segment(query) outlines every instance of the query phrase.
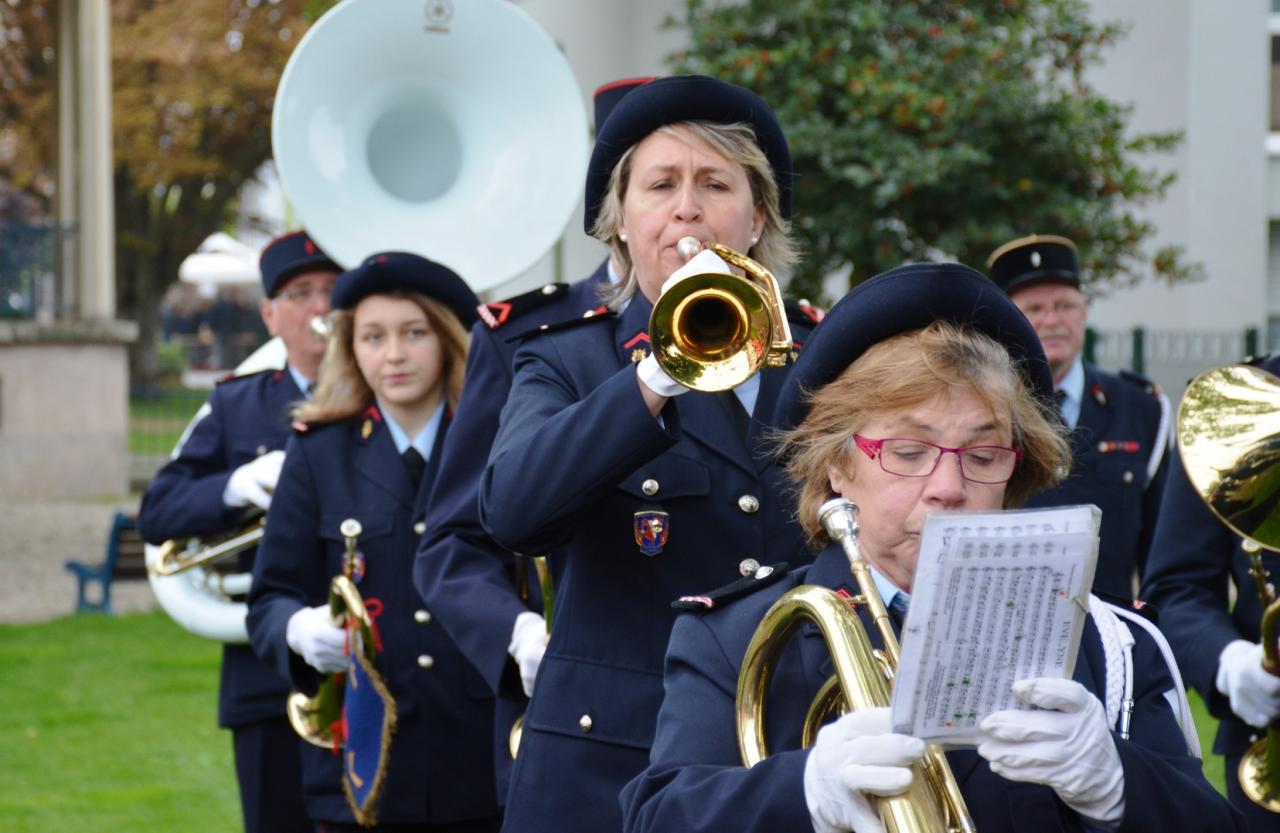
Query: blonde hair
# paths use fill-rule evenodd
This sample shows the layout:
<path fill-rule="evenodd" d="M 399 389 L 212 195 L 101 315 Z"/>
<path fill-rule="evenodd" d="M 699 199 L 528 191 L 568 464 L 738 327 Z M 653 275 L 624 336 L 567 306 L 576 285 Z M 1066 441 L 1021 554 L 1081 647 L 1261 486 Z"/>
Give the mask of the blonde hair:
<path fill-rule="evenodd" d="M 356 362 L 353 347 L 354 310 L 334 310 L 328 316 L 330 332 L 313 400 L 297 403 L 292 412 L 292 418 L 306 423 L 319 424 L 347 420 L 358 416 L 376 401 Z M 420 293 L 396 291 L 378 294 L 413 302 L 423 311 L 432 329 L 440 338 L 444 360 L 442 372 L 445 399 L 450 410 L 455 409 L 462 389 L 469 343 L 469 334 L 457 317 L 444 303 Z"/>
<path fill-rule="evenodd" d="M 810 409 L 803 423 L 777 438 L 796 496 L 796 516 L 811 543 L 821 548 L 829 539 L 817 520 L 819 506 L 832 496 L 829 468 L 851 473 L 856 449 L 852 435 L 875 417 L 915 407 L 951 390 L 964 389 L 976 394 L 998 419 L 1008 413 L 1013 443 L 1024 455 L 1004 493 L 1005 508 L 1020 506 L 1035 492 L 1059 481 L 1070 468 L 1071 457 L 1066 428 L 1054 417 L 1049 407 L 1034 395 L 1019 368 L 1004 347 L 985 334 L 947 322 L 935 322 L 923 329 L 897 335 L 871 347 L 830 383 L 808 395 Z"/>
<path fill-rule="evenodd" d="M 747 172 L 753 204 L 764 208 L 764 225 L 758 240 L 747 253 L 782 281 L 799 258 L 797 245 L 790 236 L 790 223 L 782 217 L 777 181 L 770 163 L 758 144 L 753 129 L 745 123 L 722 124 L 704 121 L 687 121 L 664 125 L 654 130 L 684 140 L 678 129 L 685 129 L 726 159 L 742 166 Z M 623 206 L 638 142 L 625 152 L 614 167 L 591 235 L 606 244 L 622 278 L 618 283 L 602 288 L 603 299 L 613 309 L 618 309 L 636 293 L 638 283 L 630 253 L 625 243 L 619 238 L 618 229 L 623 220 Z"/>

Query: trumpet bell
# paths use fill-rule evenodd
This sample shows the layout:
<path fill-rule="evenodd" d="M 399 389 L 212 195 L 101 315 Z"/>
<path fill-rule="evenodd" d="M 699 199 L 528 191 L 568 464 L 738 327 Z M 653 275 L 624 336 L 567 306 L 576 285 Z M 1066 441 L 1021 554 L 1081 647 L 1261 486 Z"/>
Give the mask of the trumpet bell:
<path fill-rule="evenodd" d="M 579 200 L 588 156 L 588 131 L 583 96 L 564 55 L 550 37 L 529 15 L 508 0 L 468 0 L 464 3 L 423 3 L 416 0 L 345 0 L 322 16 L 308 31 L 290 57 L 277 91 L 272 124 L 273 152 L 285 190 L 311 234 L 337 262 L 350 268 L 372 252 L 395 250 L 420 253 L 459 271 L 476 291 L 488 290 L 530 269 L 562 233 Z M 502 246 L 478 246 L 478 242 L 501 239 Z"/>
<path fill-rule="evenodd" d="M 1280 379 L 1254 366 L 1230 365 L 1202 373 L 1189 384 L 1178 410 L 1177 441 L 1189 480 L 1213 513 L 1237 534 L 1269 550 L 1280 551 L 1280 413 L 1275 406 L 1280 400 Z"/>
<path fill-rule="evenodd" d="M 655 303 L 650 319 L 649 333 L 655 359 L 674 380 L 695 391 L 714 392 L 732 389 L 766 366 L 783 366 L 792 347 L 790 330 L 777 281 L 767 269 L 747 256 L 719 244 L 712 244 L 709 248 L 727 262 L 744 270 L 746 277 L 714 272 L 686 276 L 669 285 Z"/>

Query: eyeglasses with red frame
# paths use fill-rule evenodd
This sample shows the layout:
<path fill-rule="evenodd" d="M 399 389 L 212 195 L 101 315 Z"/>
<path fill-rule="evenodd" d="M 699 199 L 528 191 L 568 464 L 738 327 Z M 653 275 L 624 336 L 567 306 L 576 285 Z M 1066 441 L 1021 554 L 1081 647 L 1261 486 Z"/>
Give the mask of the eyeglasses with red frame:
<path fill-rule="evenodd" d="M 996 446 L 945 447 L 922 440 L 906 438 L 888 438 L 874 439 L 854 434 L 856 446 L 871 459 L 877 460 L 885 472 L 902 477 L 927 477 L 935 471 L 939 461 L 944 453 L 954 453 L 960 464 L 962 476 L 968 481 L 985 484 L 1000 484 L 1010 480 L 1023 456 L 1021 449 Z"/>

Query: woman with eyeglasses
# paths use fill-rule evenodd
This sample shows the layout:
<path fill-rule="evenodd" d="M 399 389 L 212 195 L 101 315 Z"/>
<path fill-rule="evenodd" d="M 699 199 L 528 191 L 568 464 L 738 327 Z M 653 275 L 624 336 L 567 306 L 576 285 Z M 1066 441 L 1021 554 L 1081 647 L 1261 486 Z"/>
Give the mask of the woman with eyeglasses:
<path fill-rule="evenodd" d="M 887 609 L 904 610 L 912 592 L 924 521 L 932 512 L 1016 508 L 1033 492 L 1051 483 L 1070 458 L 1063 427 L 1052 416 L 1052 380 L 1035 332 L 1006 296 L 986 278 L 959 264 L 917 264 L 894 269 L 858 287 L 828 313 L 799 360 L 775 412 L 784 463 L 797 492 L 797 515 L 818 555 L 812 566 L 787 572 L 782 564 L 765 581 L 691 598 L 672 633 L 665 666 L 665 694 L 648 769 L 622 791 L 627 831 L 847 831 L 884 833 L 873 797 L 901 794 L 926 746 L 918 738 L 892 733 L 887 707 L 850 712 L 821 728 L 811 749 L 800 748 L 800 732 L 807 708 L 832 670 L 824 641 L 801 634 L 773 671 L 766 725 L 771 756 L 748 770 L 742 765 L 737 741 L 735 698 L 743 655 L 764 613 L 784 592 L 803 583 L 857 592 L 845 553 L 818 525 L 818 507 L 837 495 L 858 505 L 861 548 Z M 1108 607 L 1086 621 L 1073 679 L 1028 678 L 1015 683 L 1011 694 L 1032 709 L 995 712 L 981 721 L 979 747 L 946 754 L 978 831 L 1226 831 L 1244 828 L 1239 816 L 1208 784 L 1165 695 L 1176 686 L 1157 637 L 1142 626 L 1122 624 Z M 1126 740 L 1103 705 L 1112 675 L 1101 631 L 1131 633 L 1132 711 Z M 872 645 L 880 648 L 879 631 L 867 626 Z"/>

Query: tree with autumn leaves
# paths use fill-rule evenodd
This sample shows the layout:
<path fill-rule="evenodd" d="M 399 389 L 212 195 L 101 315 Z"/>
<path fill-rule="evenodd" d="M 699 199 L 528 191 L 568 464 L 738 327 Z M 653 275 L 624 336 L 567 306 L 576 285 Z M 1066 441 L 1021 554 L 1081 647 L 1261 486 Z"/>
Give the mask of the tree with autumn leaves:
<path fill-rule="evenodd" d="M 1033 232 L 1063 234 L 1079 242 L 1086 275 L 1095 291 L 1127 286 L 1149 277 L 1174 283 L 1199 276 L 1179 247 L 1150 248 L 1155 229 L 1137 213 L 1141 206 L 1164 195 L 1174 177 L 1153 167 L 1151 154 L 1172 149 L 1181 138 L 1175 132 L 1136 134 L 1128 129 L 1130 109 L 1097 93 L 1084 74 L 1123 33 L 1121 25 L 1091 21 L 1086 0 L 746 0 L 740 3 L 687 0 L 683 17 L 668 23 L 689 29 L 691 47 L 673 57 L 678 71 L 712 75 L 753 89 L 774 107 L 788 135 L 796 167 L 795 231 L 807 251 L 791 286 L 792 292 L 819 298 L 824 275 L 848 273 L 852 284 L 907 260 L 952 258 L 982 269 L 987 255 L 1002 242 Z"/>

